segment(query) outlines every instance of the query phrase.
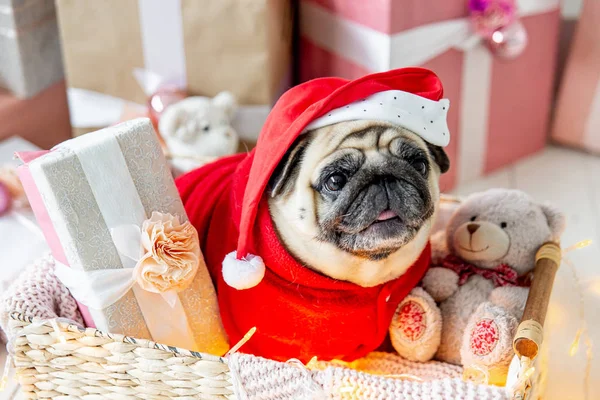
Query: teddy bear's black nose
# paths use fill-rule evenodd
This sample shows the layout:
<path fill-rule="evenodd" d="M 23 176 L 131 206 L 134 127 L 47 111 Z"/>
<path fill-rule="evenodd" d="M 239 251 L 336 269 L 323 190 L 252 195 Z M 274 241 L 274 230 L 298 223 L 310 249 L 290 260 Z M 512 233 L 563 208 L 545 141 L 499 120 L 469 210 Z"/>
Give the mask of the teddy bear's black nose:
<path fill-rule="evenodd" d="M 476 232 L 479 228 L 480 226 L 479 224 L 475 224 L 471 223 L 467 225 L 467 229 L 470 234 L 472 234 Z"/>

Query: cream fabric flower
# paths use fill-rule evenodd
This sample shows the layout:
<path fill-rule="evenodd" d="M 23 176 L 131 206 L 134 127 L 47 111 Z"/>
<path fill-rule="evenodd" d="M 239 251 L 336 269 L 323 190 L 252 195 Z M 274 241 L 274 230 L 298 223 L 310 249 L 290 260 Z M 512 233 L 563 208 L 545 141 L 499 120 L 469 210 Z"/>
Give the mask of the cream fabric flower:
<path fill-rule="evenodd" d="M 135 281 L 145 290 L 155 293 L 165 293 L 171 291 L 180 292 L 187 288 L 194 278 L 198 269 L 201 256 L 197 231 L 188 221 L 181 224 L 177 216 L 153 212 L 152 217 L 143 223 L 141 231 L 141 242 L 144 253 L 134 269 L 133 274 Z"/>

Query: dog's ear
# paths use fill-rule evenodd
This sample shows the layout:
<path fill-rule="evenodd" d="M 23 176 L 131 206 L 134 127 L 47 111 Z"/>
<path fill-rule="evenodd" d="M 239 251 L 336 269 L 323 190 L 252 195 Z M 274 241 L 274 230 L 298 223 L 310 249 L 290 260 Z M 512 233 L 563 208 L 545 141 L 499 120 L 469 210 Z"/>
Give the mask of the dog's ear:
<path fill-rule="evenodd" d="M 446 153 L 442 147 L 430 144 L 431 143 L 426 142 L 428 149 L 432 156 L 434 160 L 438 165 L 440 169 L 441 173 L 447 172 L 450 166 L 450 162 L 448 157 Z"/>
<path fill-rule="evenodd" d="M 270 179 L 271 197 L 275 197 L 286 193 L 292 190 L 293 185 L 299 173 L 300 167 L 306 148 L 310 142 L 308 139 L 307 135 L 303 135 L 298 138 L 284 156 L 273 173 Z"/>

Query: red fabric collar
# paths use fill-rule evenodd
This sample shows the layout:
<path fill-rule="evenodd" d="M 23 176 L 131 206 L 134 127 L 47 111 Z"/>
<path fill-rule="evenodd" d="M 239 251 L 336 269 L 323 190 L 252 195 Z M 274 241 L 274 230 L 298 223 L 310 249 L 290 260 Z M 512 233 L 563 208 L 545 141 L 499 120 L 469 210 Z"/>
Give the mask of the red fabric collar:
<path fill-rule="evenodd" d="M 385 340 L 391 320 L 398 305 L 423 276 L 430 263 L 430 249 L 429 245 L 411 268 L 400 278 L 372 288 L 364 288 L 351 283 L 328 278 L 302 265 L 289 254 L 279 241 L 268 210 L 267 200 L 264 196 L 257 205 L 257 223 L 253 226 L 251 252 L 262 257 L 267 267 L 264 279 L 256 287 L 245 290 L 234 290 L 224 282 L 221 272 L 221 263 L 226 254 L 235 249 L 239 232 L 241 201 L 248 179 L 253 153 L 226 158 L 186 175 L 178 180 L 177 184 L 190 220 L 198 230 L 206 263 L 216 284 L 222 319 L 231 343 L 237 343 L 250 328 L 257 326 L 257 331 L 250 341 L 242 347 L 242 351 L 278 360 L 294 358 L 307 362 L 314 356 L 324 360 L 335 359 L 354 360 L 378 348 Z"/>
<path fill-rule="evenodd" d="M 507 264 L 501 264 L 492 269 L 481 268 L 466 262 L 458 257 L 453 255 L 448 255 L 441 261 L 440 266 L 446 268 L 451 269 L 459 275 L 459 285 L 463 285 L 472 275 L 479 275 L 493 282 L 496 287 L 503 286 L 519 286 L 526 287 L 530 285 L 528 274 L 522 277 L 518 277 L 518 273 Z"/>

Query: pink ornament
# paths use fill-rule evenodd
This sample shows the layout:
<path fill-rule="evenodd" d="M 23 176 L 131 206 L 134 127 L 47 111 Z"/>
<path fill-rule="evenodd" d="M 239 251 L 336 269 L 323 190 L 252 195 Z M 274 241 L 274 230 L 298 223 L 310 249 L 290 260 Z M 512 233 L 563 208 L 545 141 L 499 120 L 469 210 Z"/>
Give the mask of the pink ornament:
<path fill-rule="evenodd" d="M 494 32 L 507 26 L 514 22 L 516 19 L 517 6 L 514 0 L 470 0 L 469 3 L 470 16 L 474 31 L 485 39 L 490 39 Z"/>
<path fill-rule="evenodd" d="M 516 21 L 510 25 L 497 30 L 493 33 L 491 37 L 488 41 L 488 45 L 491 51 L 496 55 L 503 58 L 510 59 L 516 58 L 523 52 L 527 45 L 528 41 L 528 36 L 526 30 L 520 21 Z"/>
<path fill-rule="evenodd" d="M 8 188 L 4 183 L 0 182 L 0 216 L 6 213 L 11 208 L 12 202 L 12 197 L 10 192 Z"/>
<path fill-rule="evenodd" d="M 156 129 L 158 128 L 158 122 L 163 111 L 169 106 L 186 98 L 188 94 L 183 90 L 173 86 L 166 86 L 161 88 L 149 98 L 148 103 L 149 116 Z"/>

